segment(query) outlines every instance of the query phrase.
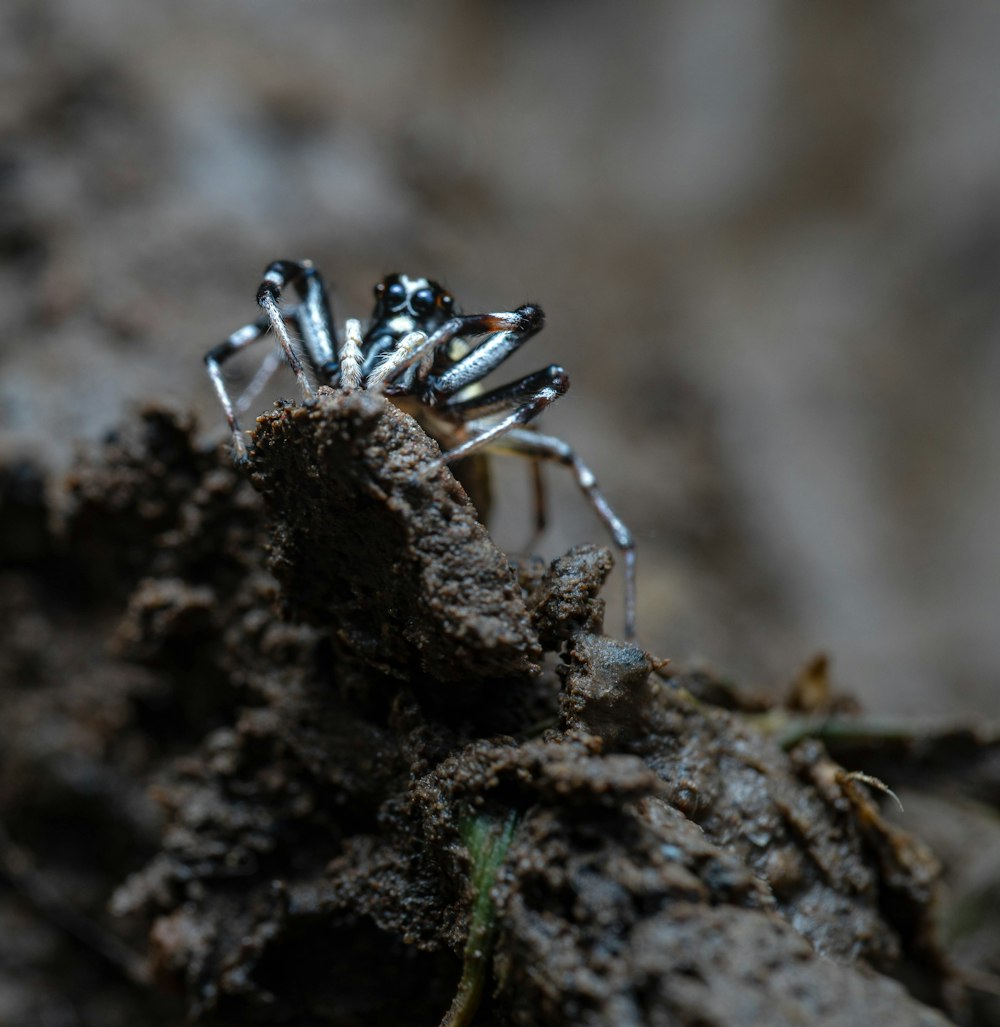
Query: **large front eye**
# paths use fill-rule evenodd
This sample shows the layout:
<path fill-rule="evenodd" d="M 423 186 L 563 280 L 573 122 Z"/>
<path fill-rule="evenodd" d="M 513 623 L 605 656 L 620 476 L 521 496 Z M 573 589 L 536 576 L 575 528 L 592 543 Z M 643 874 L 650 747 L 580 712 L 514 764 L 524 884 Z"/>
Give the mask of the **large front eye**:
<path fill-rule="evenodd" d="M 415 314 L 422 315 L 429 313 L 435 307 L 435 294 L 430 288 L 423 288 L 416 291 L 412 297 L 411 302 L 411 307 Z"/>
<path fill-rule="evenodd" d="M 386 287 L 385 297 L 391 308 L 395 309 L 405 303 L 407 291 L 404 285 L 399 282 L 393 282 Z"/>

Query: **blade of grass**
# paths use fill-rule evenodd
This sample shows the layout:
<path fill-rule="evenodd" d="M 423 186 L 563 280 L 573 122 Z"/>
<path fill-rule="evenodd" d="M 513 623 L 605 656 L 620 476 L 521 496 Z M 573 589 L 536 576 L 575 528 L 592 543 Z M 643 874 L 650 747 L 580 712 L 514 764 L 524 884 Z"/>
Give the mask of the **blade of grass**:
<path fill-rule="evenodd" d="M 472 861 L 471 880 L 474 896 L 464 956 L 462 975 L 452 1005 L 441 1022 L 441 1027 L 469 1027 L 480 1004 L 494 945 L 496 930 L 495 908 L 490 894 L 499 868 L 507 853 L 518 822 L 518 813 L 511 812 L 502 822 L 485 815 L 470 817 L 461 824 L 460 829 Z"/>

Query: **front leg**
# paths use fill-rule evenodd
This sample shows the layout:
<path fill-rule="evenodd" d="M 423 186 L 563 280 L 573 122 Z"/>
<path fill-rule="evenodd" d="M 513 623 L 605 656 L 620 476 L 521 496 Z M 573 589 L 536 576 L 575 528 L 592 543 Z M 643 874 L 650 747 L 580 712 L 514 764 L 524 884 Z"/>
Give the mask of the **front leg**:
<path fill-rule="evenodd" d="M 512 312 L 472 315 L 451 319 L 429 339 L 429 346 L 435 354 L 457 337 L 486 336 L 481 343 L 446 369 L 434 375 L 431 363 L 422 365 L 417 376 L 422 388 L 423 400 L 431 405 L 437 405 L 488 375 L 522 346 L 544 326 L 544 314 L 539 306 L 525 305 Z"/>
<path fill-rule="evenodd" d="M 422 341 L 407 336 L 404 340 L 411 347 L 404 353 L 378 354 L 378 363 L 364 366 L 365 373 L 372 385 L 382 385 L 387 395 L 416 395 L 426 404 L 435 406 L 486 375 L 514 352 L 542 327 L 544 316 L 540 308 L 528 305 L 511 312 L 459 315 L 451 318 Z M 485 336 L 481 343 L 447 368 L 435 374 L 434 369 L 456 339 L 472 338 Z M 419 362 L 416 373 L 397 383 L 403 371 Z"/>

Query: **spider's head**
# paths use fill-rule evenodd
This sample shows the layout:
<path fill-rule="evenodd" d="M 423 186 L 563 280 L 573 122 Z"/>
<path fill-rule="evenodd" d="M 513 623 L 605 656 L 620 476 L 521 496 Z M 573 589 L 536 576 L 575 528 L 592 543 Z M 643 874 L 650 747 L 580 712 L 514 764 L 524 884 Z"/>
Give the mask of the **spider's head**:
<path fill-rule="evenodd" d="M 453 298 L 444 288 L 434 281 L 424 278 L 411 278 L 403 274 L 391 274 L 375 286 L 374 292 L 376 301 L 372 321 L 367 334 L 368 341 L 393 339 L 397 341 L 409 332 L 420 331 L 429 334 L 446 322 L 455 312 Z"/>

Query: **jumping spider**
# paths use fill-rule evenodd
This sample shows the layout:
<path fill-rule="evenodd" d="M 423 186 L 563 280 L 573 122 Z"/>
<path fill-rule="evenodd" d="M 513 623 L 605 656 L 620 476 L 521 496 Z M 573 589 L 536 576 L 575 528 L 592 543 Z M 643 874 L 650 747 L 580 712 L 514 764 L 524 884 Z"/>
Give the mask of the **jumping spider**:
<path fill-rule="evenodd" d="M 524 427 L 569 388 L 569 378 L 561 366 L 553 365 L 485 393 L 480 382 L 543 327 L 542 309 L 528 304 L 510 312 L 461 315 L 449 293 L 434 281 L 394 273 L 375 286 L 375 309 L 364 333 L 358 320 L 347 320 L 342 344 L 337 342 L 324 279 L 310 261 L 277 260 L 267 267 L 256 297 L 263 314 L 208 352 L 204 359 L 228 421 L 237 463 L 248 461 L 247 444 L 236 415 L 248 407 L 283 358 L 295 375 L 307 401 L 315 396 L 310 377 L 346 392 L 357 389 L 378 390 L 420 423 L 445 451 L 427 472 L 487 448 L 566 465 L 623 554 L 626 583 L 626 634 L 632 637 L 635 623 L 635 550 L 632 535 L 599 490 L 595 476 L 566 442 Z M 223 380 L 222 363 L 262 337 L 271 329 L 281 346 L 270 354 L 239 401 L 234 405 Z M 282 291 L 292 286 L 300 299 L 294 307 L 280 305 Z M 544 524 L 539 489 L 535 489 L 538 523 Z M 301 348 L 292 345 L 289 326 L 301 337 Z"/>

